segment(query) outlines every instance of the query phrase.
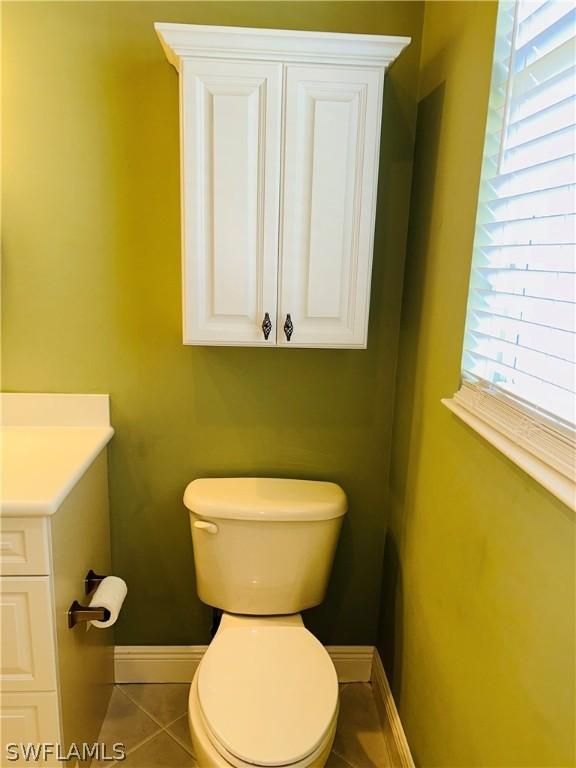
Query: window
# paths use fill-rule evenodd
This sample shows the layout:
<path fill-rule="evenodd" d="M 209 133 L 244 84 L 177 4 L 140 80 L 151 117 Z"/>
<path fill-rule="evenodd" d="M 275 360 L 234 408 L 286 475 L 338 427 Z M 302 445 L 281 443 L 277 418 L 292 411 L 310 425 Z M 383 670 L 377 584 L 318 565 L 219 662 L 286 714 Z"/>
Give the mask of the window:
<path fill-rule="evenodd" d="M 576 245 L 576 6 L 562 0 L 503 0 L 499 7 L 491 86 L 477 216 L 462 365 L 463 386 L 447 406 L 463 408 L 531 453 L 530 464 L 536 458 L 572 482 L 564 491 L 574 504 L 574 430 L 576 402 Z"/>

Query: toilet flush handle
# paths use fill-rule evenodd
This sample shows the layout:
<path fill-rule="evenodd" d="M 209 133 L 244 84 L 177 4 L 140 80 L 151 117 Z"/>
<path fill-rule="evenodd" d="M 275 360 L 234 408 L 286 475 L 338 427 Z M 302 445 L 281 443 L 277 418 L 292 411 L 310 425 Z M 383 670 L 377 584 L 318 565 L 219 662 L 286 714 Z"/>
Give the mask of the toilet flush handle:
<path fill-rule="evenodd" d="M 194 527 L 206 531 L 207 533 L 216 534 L 218 531 L 218 526 L 214 523 L 201 520 L 194 521 Z"/>

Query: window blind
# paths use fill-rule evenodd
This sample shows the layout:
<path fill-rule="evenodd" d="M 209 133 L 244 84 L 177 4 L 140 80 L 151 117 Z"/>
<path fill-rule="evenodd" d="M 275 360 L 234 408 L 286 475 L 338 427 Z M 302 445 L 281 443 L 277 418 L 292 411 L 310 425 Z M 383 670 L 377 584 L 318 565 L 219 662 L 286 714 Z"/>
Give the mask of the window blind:
<path fill-rule="evenodd" d="M 576 5 L 562 0 L 504 0 L 499 7 L 492 78 L 479 198 L 462 366 L 464 378 L 501 390 L 572 426 L 575 421 L 576 339 Z"/>

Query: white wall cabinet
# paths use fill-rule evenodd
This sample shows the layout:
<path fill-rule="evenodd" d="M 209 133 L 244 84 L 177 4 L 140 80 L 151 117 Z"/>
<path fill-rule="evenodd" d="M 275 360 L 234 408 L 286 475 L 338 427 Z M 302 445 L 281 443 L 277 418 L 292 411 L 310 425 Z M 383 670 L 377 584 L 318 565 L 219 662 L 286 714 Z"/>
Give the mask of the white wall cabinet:
<path fill-rule="evenodd" d="M 181 74 L 181 168 L 183 235 L 183 323 L 185 344 L 364 348 L 367 342 L 384 71 L 409 42 L 410 38 L 165 24 L 155 24 L 168 58 Z"/>

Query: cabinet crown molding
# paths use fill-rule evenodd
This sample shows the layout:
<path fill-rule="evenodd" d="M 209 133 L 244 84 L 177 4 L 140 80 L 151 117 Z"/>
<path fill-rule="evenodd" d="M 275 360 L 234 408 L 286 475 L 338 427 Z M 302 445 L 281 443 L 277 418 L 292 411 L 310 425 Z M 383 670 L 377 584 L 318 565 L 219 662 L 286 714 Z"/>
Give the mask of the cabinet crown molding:
<path fill-rule="evenodd" d="M 309 63 L 340 64 L 348 66 L 373 66 L 387 68 L 411 42 L 411 37 L 269 29 L 242 27 L 212 26 L 166 23 L 157 22 L 154 26 L 169 61 L 179 71 L 182 58 L 194 57 L 260 60 L 296 63 Z"/>

